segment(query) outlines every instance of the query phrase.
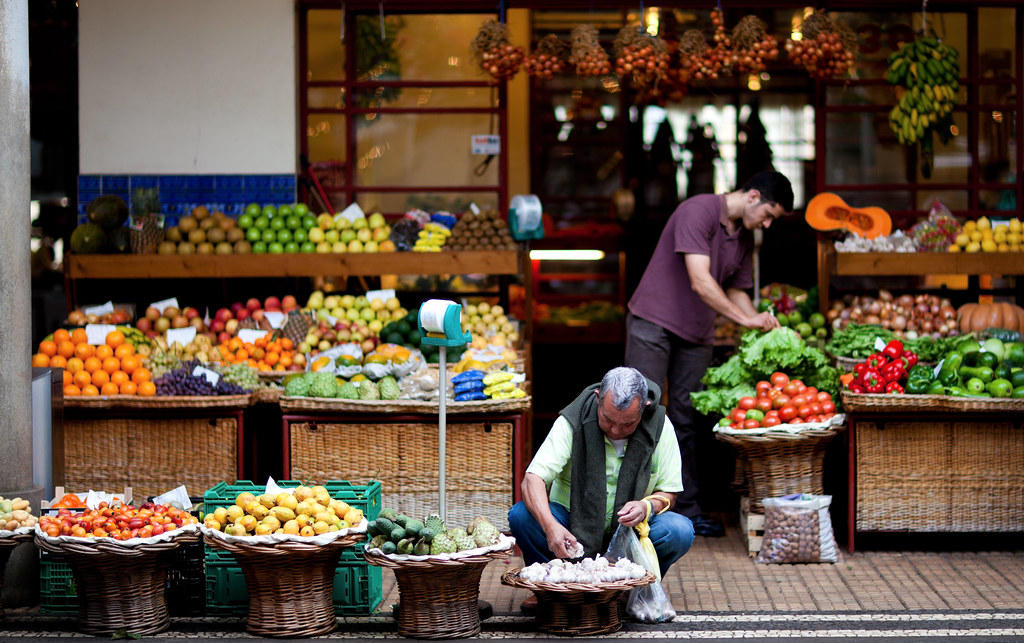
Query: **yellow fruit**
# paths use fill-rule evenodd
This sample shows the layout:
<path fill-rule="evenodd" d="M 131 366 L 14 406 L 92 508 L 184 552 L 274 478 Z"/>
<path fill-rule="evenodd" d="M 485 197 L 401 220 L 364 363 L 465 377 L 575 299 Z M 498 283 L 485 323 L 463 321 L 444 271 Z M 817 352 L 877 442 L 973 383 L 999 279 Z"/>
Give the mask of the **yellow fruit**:
<path fill-rule="evenodd" d="M 222 526 L 228 522 L 229 522 L 227 509 L 224 507 L 218 507 L 213 513 L 213 518 L 217 520 Z"/>
<path fill-rule="evenodd" d="M 963 226 L 963 231 L 967 233 L 973 232 L 977 229 L 977 225 L 975 221 L 966 221 Z"/>
<path fill-rule="evenodd" d="M 997 246 L 997 251 L 1002 252 L 1006 252 L 1010 251 L 1010 247 L 1008 244 L 1004 243 L 999 243 Z"/>
<path fill-rule="evenodd" d="M 991 228 L 991 224 L 988 218 L 983 216 L 977 219 L 976 223 L 977 229 L 982 230 L 989 229 Z"/>
<path fill-rule="evenodd" d="M 311 525 L 314 521 L 310 515 L 306 514 L 298 514 L 295 519 L 297 523 L 301 527 Z"/>
<path fill-rule="evenodd" d="M 316 533 L 313 527 L 308 524 L 300 529 L 299 535 L 305 537 L 312 537 L 316 535 Z"/>
<path fill-rule="evenodd" d="M 284 524 L 282 528 L 284 533 L 288 534 L 297 535 L 300 530 L 300 526 L 296 520 L 289 520 Z"/>
<path fill-rule="evenodd" d="M 264 493 L 259 497 L 259 501 L 262 505 L 268 509 L 274 507 L 276 503 L 273 495 Z"/>
<path fill-rule="evenodd" d="M 255 528 L 258 523 L 257 519 L 251 515 L 244 515 L 239 519 L 238 523 L 248 532 L 252 532 Z"/>
<path fill-rule="evenodd" d="M 955 244 L 951 244 L 947 249 L 949 253 L 958 253 L 962 250 L 960 246 Z"/>
<path fill-rule="evenodd" d="M 204 526 L 209 529 L 218 530 L 222 530 L 223 526 L 220 522 L 215 519 L 211 514 L 204 519 Z"/>
<path fill-rule="evenodd" d="M 224 533 L 228 535 L 237 536 L 242 536 L 246 535 L 246 531 L 241 525 L 237 524 L 228 524 L 224 529 Z"/>
<path fill-rule="evenodd" d="M 258 502 L 256 503 L 252 503 L 250 511 L 248 512 L 258 520 L 262 520 L 268 515 L 270 510 L 266 507 Z"/>
<path fill-rule="evenodd" d="M 312 527 L 315 534 L 320 534 L 324 533 L 328 531 L 330 525 L 323 521 L 318 520 L 314 523 Z"/>
<path fill-rule="evenodd" d="M 1010 232 L 1006 237 L 1007 243 L 1011 245 L 1018 244 L 1022 241 L 1022 235 L 1018 232 Z"/>
<path fill-rule="evenodd" d="M 286 523 L 295 519 L 296 515 L 294 511 L 288 507 L 276 506 L 270 510 L 270 514 L 282 523 Z"/>
<path fill-rule="evenodd" d="M 342 520 L 336 525 L 338 529 L 346 529 L 350 527 L 351 526 L 347 521 L 343 520 Z"/>
<path fill-rule="evenodd" d="M 997 234 L 1001 232 L 1004 234 L 1009 233 L 1010 231 L 1008 224 L 1001 223 L 993 227 L 993 234 Z"/>
<path fill-rule="evenodd" d="M 1021 251 L 1021 247 L 1023 247 L 1019 244 L 1010 244 L 1009 248 L 1011 252 L 1017 252 Z"/>
<path fill-rule="evenodd" d="M 966 246 L 965 251 L 969 253 L 976 253 L 980 251 L 981 247 L 980 243 L 976 242 L 972 242 Z"/>
<path fill-rule="evenodd" d="M 262 507 L 258 500 L 253 500 L 244 505 L 239 505 L 242 506 L 246 513 L 251 514 L 253 513 L 256 507 Z"/>
<path fill-rule="evenodd" d="M 276 496 L 275 501 L 277 506 L 284 507 L 293 510 L 297 507 L 298 502 L 293 494 L 282 492 Z"/>
<path fill-rule="evenodd" d="M 332 500 L 329 506 L 330 510 L 334 512 L 339 518 L 343 517 L 351 508 L 348 504 L 343 501 L 339 500 Z"/>
<path fill-rule="evenodd" d="M 244 514 L 244 510 L 239 505 L 233 505 L 227 508 L 227 521 L 234 523 Z"/>
<path fill-rule="evenodd" d="M 262 524 L 265 524 L 273 532 L 280 528 L 282 524 L 276 517 L 269 515 L 263 519 Z"/>
<path fill-rule="evenodd" d="M 984 239 L 981 244 L 981 249 L 986 252 L 994 252 L 997 248 L 997 244 L 991 239 Z"/>
<path fill-rule="evenodd" d="M 273 533 L 275 529 L 271 529 L 270 526 L 264 523 L 259 523 L 254 530 L 254 534 L 258 536 L 263 535 L 269 535 Z"/>
<path fill-rule="evenodd" d="M 995 231 L 991 239 L 998 244 L 1007 242 L 1007 233 L 1002 231 Z"/>
<path fill-rule="evenodd" d="M 359 509 L 353 508 L 343 516 L 343 519 L 351 525 L 358 525 L 363 519 L 363 512 Z"/>
<path fill-rule="evenodd" d="M 980 243 L 983 238 L 983 233 L 979 231 L 975 231 L 968 234 L 971 242 L 975 242 Z"/>
<path fill-rule="evenodd" d="M 298 502 L 312 498 L 313 494 L 312 490 L 308 487 L 300 485 L 293 490 L 293 494 Z"/>
<path fill-rule="evenodd" d="M 328 511 L 322 511 L 314 514 L 314 519 L 318 522 L 324 522 L 330 524 L 336 522 L 337 518 L 332 512 Z"/>
<path fill-rule="evenodd" d="M 235 501 L 235 504 L 241 507 L 246 507 L 249 503 L 257 500 L 255 495 L 249 492 L 243 492 L 238 495 Z"/>
<path fill-rule="evenodd" d="M 1017 233 L 1021 232 L 1024 227 L 1019 219 L 1014 218 L 1009 221 L 1008 226 L 1011 232 L 1017 232 Z"/>

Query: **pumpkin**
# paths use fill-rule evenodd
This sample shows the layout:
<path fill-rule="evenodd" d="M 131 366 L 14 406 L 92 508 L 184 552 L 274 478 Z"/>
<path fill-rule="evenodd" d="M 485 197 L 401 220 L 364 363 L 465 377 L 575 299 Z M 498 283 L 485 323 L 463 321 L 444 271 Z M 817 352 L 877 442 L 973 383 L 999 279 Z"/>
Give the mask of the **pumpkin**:
<path fill-rule="evenodd" d="M 1024 331 L 1024 308 L 1004 302 L 996 302 L 994 303 L 971 303 L 965 304 L 958 309 L 957 314 L 958 327 L 961 333 L 980 332 L 990 328 L 1000 328 L 1015 331 Z"/>
<path fill-rule="evenodd" d="M 862 237 L 869 239 L 890 234 L 892 227 L 891 218 L 887 211 L 879 207 L 854 208 L 846 204 L 841 197 L 833 193 L 823 192 L 814 197 L 807 206 L 805 219 L 812 228 L 820 230 L 846 229 Z"/>

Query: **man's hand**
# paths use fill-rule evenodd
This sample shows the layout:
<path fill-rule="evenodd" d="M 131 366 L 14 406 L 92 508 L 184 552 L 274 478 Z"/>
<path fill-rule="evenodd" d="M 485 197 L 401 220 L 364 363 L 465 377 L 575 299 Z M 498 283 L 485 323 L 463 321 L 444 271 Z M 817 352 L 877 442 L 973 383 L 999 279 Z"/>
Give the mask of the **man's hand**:
<path fill-rule="evenodd" d="M 546 533 L 548 547 L 555 557 L 563 559 L 576 557 L 573 552 L 577 547 L 578 541 L 567 528 L 556 522 Z"/>
<path fill-rule="evenodd" d="M 770 312 L 766 311 L 753 316 L 744 325 L 749 328 L 756 328 L 765 331 L 769 331 L 781 327 L 781 325 L 776 317 Z"/>
<path fill-rule="evenodd" d="M 622 506 L 617 515 L 619 523 L 625 526 L 632 527 L 642 522 L 647 515 L 647 504 L 642 501 L 629 501 Z"/>

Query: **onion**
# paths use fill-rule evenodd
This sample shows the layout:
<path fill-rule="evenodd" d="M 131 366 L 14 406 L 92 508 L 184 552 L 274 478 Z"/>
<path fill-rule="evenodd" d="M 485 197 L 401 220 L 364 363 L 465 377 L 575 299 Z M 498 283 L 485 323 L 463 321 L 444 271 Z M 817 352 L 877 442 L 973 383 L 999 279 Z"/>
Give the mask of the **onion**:
<path fill-rule="evenodd" d="M 950 320 L 956 318 L 956 311 L 951 305 L 945 305 L 940 308 L 939 313 L 941 318 L 946 320 Z"/>
<path fill-rule="evenodd" d="M 883 301 L 893 301 L 893 295 L 887 290 L 879 290 L 879 299 Z"/>
<path fill-rule="evenodd" d="M 930 333 L 934 331 L 935 327 L 933 323 L 930 319 L 925 319 L 921 324 L 921 328 L 922 332 L 926 333 Z"/>
<path fill-rule="evenodd" d="M 891 329 L 892 327 L 892 323 L 890 319 L 884 318 L 881 322 L 882 327 L 887 329 Z"/>
<path fill-rule="evenodd" d="M 880 324 L 881 320 L 877 315 L 869 314 L 864 319 L 864 323 L 872 325 L 876 325 Z"/>
<path fill-rule="evenodd" d="M 829 323 L 833 322 L 834 320 L 838 318 L 840 313 L 837 309 L 830 309 L 826 314 L 826 318 Z"/>
<path fill-rule="evenodd" d="M 840 313 L 840 318 L 843 320 L 848 320 L 851 314 L 851 309 L 843 309 Z"/>
<path fill-rule="evenodd" d="M 912 296 L 908 294 L 906 294 L 899 297 L 897 301 L 898 305 L 903 308 L 908 308 L 914 305 L 914 300 Z"/>
<path fill-rule="evenodd" d="M 904 330 L 907 326 L 907 321 L 906 317 L 900 314 L 892 318 L 891 324 L 893 329 L 900 331 Z"/>
<path fill-rule="evenodd" d="M 881 306 L 880 302 L 876 300 L 871 302 L 867 307 L 867 311 L 869 314 L 877 316 L 881 311 Z"/>
<path fill-rule="evenodd" d="M 905 333 L 905 337 L 908 339 L 917 339 L 918 337 L 918 333 L 914 330 L 909 330 Z"/>
<path fill-rule="evenodd" d="M 920 314 L 920 316 L 926 316 L 930 313 L 930 309 L 928 305 L 924 303 L 919 303 L 915 308 L 915 312 Z"/>

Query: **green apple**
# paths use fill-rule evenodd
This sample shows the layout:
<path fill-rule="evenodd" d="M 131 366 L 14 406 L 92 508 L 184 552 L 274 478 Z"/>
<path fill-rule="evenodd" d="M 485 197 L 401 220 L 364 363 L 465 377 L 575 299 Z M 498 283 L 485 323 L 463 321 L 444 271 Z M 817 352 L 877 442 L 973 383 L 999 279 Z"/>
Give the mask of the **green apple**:
<path fill-rule="evenodd" d="M 255 218 L 253 224 L 255 228 L 260 229 L 265 229 L 269 227 L 270 223 L 270 217 L 262 214 Z"/>
<path fill-rule="evenodd" d="M 309 240 L 307 229 L 300 228 L 293 231 L 292 234 L 293 240 L 300 244 L 301 244 Z"/>
<path fill-rule="evenodd" d="M 371 332 L 379 334 L 383 326 L 383 322 L 375 319 L 369 322 L 368 326 Z"/>
<path fill-rule="evenodd" d="M 335 241 L 337 242 L 332 243 L 332 253 L 344 253 L 347 249 L 346 244 L 340 241 Z"/>
<path fill-rule="evenodd" d="M 328 229 L 324 233 L 324 241 L 331 243 L 337 242 L 339 239 L 339 231 L 334 229 Z"/>
<path fill-rule="evenodd" d="M 363 253 L 363 243 L 357 240 L 353 240 L 348 243 L 348 251 L 354 253 Z"/>
<path fill-rule="evenodd" d="M 261 241 L 268 244 L 277 240 L 275 231 L 271 229 L 264 229 L 261 233 Z"/>
<path fill-rule="evenodd" d="M 257 217 L 261 213 L 261 208 L 258 203 L 252 202 L 254 203 L 250 203 L 246 206 L 245 213 L 246 214 L 253 218 Z"/>
<path fill-rule="evenodd" d="M 389 238 L 390 232 L 390 227 L 386 226 L 381 228 L 374 228 L 372 231 L 372 239 L 378 243 L 383 241 Z"/>
<path fill-rule="evenodd" d="M 355 296 L 349 294 L 345 294 L 340 297 L 340 303 L 339 305 L 347 309 L 354 307 L 355 303 Z"/>
<path fill-rule="evenodd" d="M 245 231 L 245 239 L 251 243 L 254 243 L 261 240 L 262 234 L 259 228 L 252 227 Z"/>
<path fill-rule="evenodd" d="M 277 208 L 272 204 L 268 204 L 263 206 L 261 213 L 269 218 L 272 218 L 276 216 L 277 212 Z"/>
<path fill-rule="evenodd" d="M 317 242 L 316 249 L 317 254 L 325 254 L 331 252 L 331 244 L 325 241 Z"/>
<path fill-rule="evenodd" d="M 360 229 L 369 227 L 366 219 L 362 217 L 354 220 L 351 227 L 357 230 Z"/>
<path fill-rule="evenodd" d="M 268 244 L 268 252 L 272 254 L 280 254 L 284 253 L 284 245 L 276 241 Z"/>
<path fill-rule="evenodd" d="M 349 308 L 346 312 L 345 316 L 347 320 L 352 321 L 358 321 L 360 318 L 360 314 L 358 309 L 354 308 Z"/>
<path fill-rule="evenodd" d="M 376 317 L 375 311 L 371 308 L 364 308 L 360 310 L 360 318 L 363 320 L 368 322 L 374 320 Z"/>
<path fill-rule="evenodd" d="M 310 229 L 308 233 L 308 240 L 314 243 L 319 243 L 325 241 L 325 234 L 324 230 L 318 227 L 315 227 Z"/>
<path fill-rule="evenodd" d="M 339 229 L 346 229 L 352 227 L 350 221 L 344 217 L 340 217 L 334 222 L 334 226 Z"/>
<path fill-rule="evenodd" d="M 309 214 L 307 214 L 301 217 L 302 226 L 304 229 L 309 230 L 315 227 L 318 227 L 317 218 Z"/>
<path fill-rule="evenodd" d="M 396 297 L 391 297 L 386 300 L 385 305 L 386 309 L 390 311 L 394 311 L 400 308 L 400 300 Z"/>
<path fill-rule="evenodd" d="M 270 218 L 269 227 L 274 230 L 280 230 L 286 228 L 286 222 L 284 218 L 279 217 L 275 217 L 271 219 Z"/>
<path fill-rule="evenodd" d="M 332 216 L 327 213 L 321 213 L 317 218 L 317 223 L 319 227 L 323 230 L 328 230 L 334 227 L 334 220 Z"/>
<path fill-rule="evenodd" d="M 295 214 L 301 217 L 307 216 L 310 212 L 310 211 L 307 205 L 303 203 L 299 203 L 294 206 L 294 210 Z"/>
<path fill-rule="evenodd" d="M 337 319 L 346 319 L 346 310 L 340 306 L 338 307 L 334 307 L 329 311 L 331 316 Z"/>
<path fill-rule="evenodd" d="M 353 306 L 360 309 L 365 308 L 369 308 L 369 301 L 365 296 L 361 295 L 356 297 L 354 302 Z"/>
<path fill-rule="evenodd" d="M 252 227 L 254 222 L 254 217 L 247 213 L 246 213 L 239 216 L 237 222 L 238 227 L 243 229 L 247 229 Z"/>
<path fill-rule="evenodd" d="M 375 253 L 379 251 L 378 242 L 371 240 L 369 240 L 364 242 L 364 252 L 371 253 Z"/>
<path fill-rule="evenodd" d="M 298 216 L 293 214 L 286 217 L 285 220 L 286 227 L 291 230 L 295 230 L 300 228 L 302 224 L 302 219 Z"/>
<path fill-rule="evenodd" d="M 252 254 L 265 254 L 267 251 L 267 245 L 263 241 L 259 241 L 252 244 Z"/>
<path fill-rule="evenodd" d="M 348 228 L 340 231 L 340 240 L 346 243 L 350 243 L 353 241 L 357 240 L 357 233 L 354 229 Z"/>
<path fill-rule="evenodd" d="M 337 295 L 329 295 L 324 301 L 324 307 L 329 309 L 334 308 L 340 305 L 341 297 Z"/>
<path fill-rule="evenodd" d="M 298 250 L 302 253 L 314 253 L 316 249 L 316 244 L 308 240 L 301 243 Z"/>
<path fill-rule="evenodd" d="M 364 244 L 368 242 L 372 239 L 372 231 L 368 228 L 359 228 L 356 233 L 356 237 L 360 242 Z"/>
<path fill-rule="evenodd" d="M 276 240 L 282 244 L 286 244 L 293 241 L 293 236 L 291 230 L 284 228 L 278 230 L 276 234 Z"/>
<path fill-rule="evenodd" d="M 325 300 L 323 291 L 317 290 L 311 293 L 307 302 L 307 307 L 313 309 L 322 308 Z"/>
<path fill-rule="evenodd" d="M 370 228 L 377 228 L 382 227 L 386 224 L 386 220 L 382 214 L 377 212 L 370 215 L 368 219 L 368 224 Z"/>
<path fill-rule="evenodd" d="M 288 242 L 284 243 L 284 252 L 290 254 L 294 254 L 299 252 L 299 244 L 293 241 Z"/>
<path fill-rule="evenodd" d="M 278 207 L 277 214 L 278 216 L 286 218 L 290 216 L 294 213 L 293 206 L 285 204 Z"/>

